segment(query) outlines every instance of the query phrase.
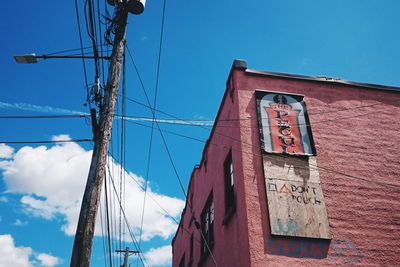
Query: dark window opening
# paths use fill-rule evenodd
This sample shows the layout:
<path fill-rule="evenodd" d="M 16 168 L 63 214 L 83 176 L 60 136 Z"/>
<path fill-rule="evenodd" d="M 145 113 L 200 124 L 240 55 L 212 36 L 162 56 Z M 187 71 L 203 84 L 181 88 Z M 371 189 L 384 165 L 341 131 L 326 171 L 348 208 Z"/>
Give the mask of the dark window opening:
<path fill-rule="evenodd" d="M 201 232 L 202 236 L 201 249 L 201 255 L 206 255 L 209 249 L 211 249 L 214 243 L 214 206 L 212 194 L 211 194 L 207 201 L 206 205 L 205 206 L 201 215 Z"/>
<path fill-rule="evenodd" d="M 225 214 L 223 222 L 223 224 L 226 224 L 233 213 L 236 207 L 236 202 L 234 186 L 234 171 L 233 166 L 232 155 L 231 151 L 230 151 L 224 163 L 225 195 Z"/>

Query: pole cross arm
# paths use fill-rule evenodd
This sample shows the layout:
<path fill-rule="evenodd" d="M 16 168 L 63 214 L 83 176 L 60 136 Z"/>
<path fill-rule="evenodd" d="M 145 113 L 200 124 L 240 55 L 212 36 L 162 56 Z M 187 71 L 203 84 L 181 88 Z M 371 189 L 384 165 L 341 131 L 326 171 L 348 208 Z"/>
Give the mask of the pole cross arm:
<path fill-rule="evenodd" d="M 14 56 L 15 61 L 18 63 L 25 63 L 29 64 L 31 63 L 35 63 L 39 62 L 37 60 L 38 58 L 45 59 L 53 58 L 72 59 L 80 59 L 84 58 L 91 59 L 104 59 L 108 60 L 112 58 L 108 56 L 97 56 L 99 57 L 91 56 L 56 56 L 44 55 L 38 56 L 34 54 L 36 53 L 31 53 L 33 54 L 19 55 Z"/>
<path fill-rule="evenodd" d="M 116 250 L 117 253 L 124 253 L 128 252 L 130 256 L 131 255 L 134 254 L 138 254 L 141 252 L 139 251 L 134 251 L 128 250 L 130 251 L 122 250 Z"/>

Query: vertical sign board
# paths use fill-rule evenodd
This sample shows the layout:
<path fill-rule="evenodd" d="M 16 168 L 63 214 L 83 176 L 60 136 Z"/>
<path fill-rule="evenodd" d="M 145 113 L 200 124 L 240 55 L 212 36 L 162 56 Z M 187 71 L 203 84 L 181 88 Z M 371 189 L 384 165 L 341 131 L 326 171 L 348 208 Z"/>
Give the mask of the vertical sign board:
<path fill-rule="evenodd" d="M 316 153 L 304 99 L 302 95 L 291 95 L 274 92 L 256 91 L 257 105 L 261 140 L 263 152 L 263 161 L 271 231 L 273 235 L 291 236 L 330 239 L 329 225 L 316 160 Z"/>

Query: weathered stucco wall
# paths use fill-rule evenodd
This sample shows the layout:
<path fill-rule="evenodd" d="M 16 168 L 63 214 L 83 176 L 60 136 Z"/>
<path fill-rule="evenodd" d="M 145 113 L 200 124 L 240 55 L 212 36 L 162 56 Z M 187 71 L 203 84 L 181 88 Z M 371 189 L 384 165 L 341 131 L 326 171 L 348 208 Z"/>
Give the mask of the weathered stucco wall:
<path fill-rule="evenodd" d="M 332 238 L 331 242 L 316 239 L 296 238 L 275 238 L 271 236 L 266 202 L 264 174 L 259 171 L 263 164 L 258 157 L 242 153 L 245 172 L 244 176 L 247 208 L 249 226 L 251 266 L 282 265 L 280 266 L 296 265 L 319 266 L 324 265 L 353 264 L 362 266 L 371 265 L 397 265 L 400 258 L 398 250 L 400 243 L 400 185 L 399 181 L 400 171 L 400 147 L 398 134 L 400 130 L 400 94 L 396 92 L 388 92 L 322 82 L 305 81 L 251 74 L 236 70 L 239 95 L 239 112 L 242 117 L 257 117 L 254 95 L 254 89 L 305 95 L 317 152 L 317 163 L 326 205 Z M 244 142 L 258 144 L 259 136 L 255 122 L 241 121 L 241 137 Z"/>
<path fill-rule="evenodd" d="M 327 265 L 396 266 L 400 260 L 398 249 L 400 242 L 400 137 L 400 93 L 363 88 L 344 84 L 297 79 L 251 72 L 241 68 L 233 68 L 219 114 L 208 144 L 204 149 L 202 162 L 193 172 L 188 192 L 188 201 L 178 230 L 173 242 L 173 266 L 177 266 L 185 254 L 185 264 L 189 267 L 190 234 L 194 234 L 193 260 L 190 266 L 215 266 L 209 254 L 200 261 L 200 234 L 191 218 L 193 213 L 198 221 L 209 194 L 213 194 L 215 212 L 213 253 L 218 266 L 323 266 Z M 291 94 L 304 94 L 307 106 L 317 153 L 316 159 L 326 207 L 332 240 L 271 236 L 262 157 L 258 129 L 255 90 L 276 91 Z M 231 149 L 234 169 L 236 209 L 226 225 L 222 224 L 225 213 L 224 194 L 224 161 Z"/>
<path fill-rule="evenodd" d="M 219 111 L 218 120 L 210 136 L 209 142 L 204 149 L 201 164 L 193 170 L 188 192 L 188 199 L 179 228 L 173 242 L 173 266 L 178 266 L 185 253 L 185 266 L 189 266 L 190 235 L 194 234 L 194 242 L 192 266 L 198 266 L 200 262 L 202 266 L 214 266 L 211 255 L 201 257 L 200 246 L 201 238 L 200 234 L 191 218 L 193 213 L 196 220 L 200 222 L 200 216 L 210 194 L 213 194 L 215 220 L 214 225 L 214 243 L 212 247 L 212 252 L 219 266 L 219 262 L 223 262 L 225 266 L 250 266 L 249 247 L 247 231 L 244 185 L 243 172 L 243 167 L 241 163 L 241 147 L 238 114 L 238 108 L 237 92 L 233 90 L 232 84 L 228 81 L 228 88 Z M 234 169 L 236 208 L 228 222 L 223 224 L 225 213 L 224 162 L 231 150 Z"/>

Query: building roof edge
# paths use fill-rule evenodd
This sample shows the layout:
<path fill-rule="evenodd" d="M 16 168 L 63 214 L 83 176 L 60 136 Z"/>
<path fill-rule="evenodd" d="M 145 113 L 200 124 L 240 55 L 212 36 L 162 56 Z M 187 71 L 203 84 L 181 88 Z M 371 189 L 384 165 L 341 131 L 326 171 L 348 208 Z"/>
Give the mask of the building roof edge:
<path fill-rule="evenodd" d="M 344 80 L 338 78 L 334 78 L 323 76 L 310 76 L 294 74 L 283 73 L 264 71 L 255 70 L 251 69 L 246 69 L 245 72 L 249 74 L 261 75 L 266 76 L 283 78 L 290 79 L 297 79 L 310 81 L 317 82 L 321 82 L 334 84 L 345 85 L 360 87 L 370 89 L 389 91 L 400 92 L 400 87 L 382 85 L 376 84 L 356 82 Z"/>

